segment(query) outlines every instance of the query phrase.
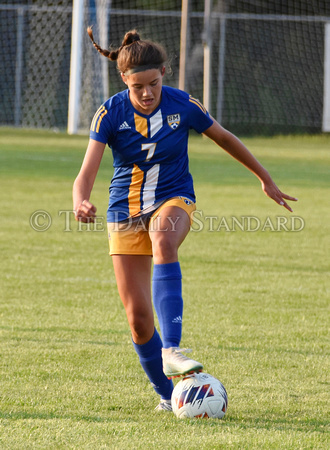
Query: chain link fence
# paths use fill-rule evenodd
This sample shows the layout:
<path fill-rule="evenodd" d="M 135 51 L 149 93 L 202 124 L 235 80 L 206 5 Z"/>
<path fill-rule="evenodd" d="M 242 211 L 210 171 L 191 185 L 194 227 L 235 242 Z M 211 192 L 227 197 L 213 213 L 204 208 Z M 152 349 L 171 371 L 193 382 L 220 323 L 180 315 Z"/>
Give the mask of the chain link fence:
<path fill-rule="evenodd" d="M 211 100 L 210 113 L 221 121 L 222 125 L 238 134 L 265 134 L 321 131 L 322 121 L 324 78 L 324 35 L 325 23 L 330 22 L 330 17 L 322 15 L 313 15 L 307 10 L 295 15 L 272 14 L 251 12 L 235 12 L 233 6 L 224 13 L 224 2 L 215 2 L 211 17 L 212 56 L 211 71 Z M 0 102 L 0 125 L 26 127 L 67 129 L 71 41 L 72 1 L 3 1 L 0 5 Z M 108 43 L 116 47 L 120 45 L 124 32 L 136 27 L 143 36 L 162 43 L 167 49 L 170 59 L 171 73 L 167 73 L 164 83 L 178 88 L 181 14 L 181 2 L 169 2 L 171 9 L 167 11 L 165 3 L 150 0 L 146 2 L 125 2 L 126 8 L 110 7 L 108 11 Z M 105 99 L 100 84 L 100 56 L 92 46 L 86 33 L 84 33 L 80 123 L 79 129 L 87 131 L 94 112 Z M 203 72 L 204 14 L 198 2 L 192 2 L 188 43 L 188 54 L 186 91 L 203 101 Z M 108 63 L 109 96 L 125 88 L 113 63 Z M 97 2 L 84 0 L 86 12 L 84 22 L 86 26 L 95 22 Z M 96 26 L 94 32 L 96 40 L 99 32 Z M 133 3 L 136 9 L 128 8 Z"/>

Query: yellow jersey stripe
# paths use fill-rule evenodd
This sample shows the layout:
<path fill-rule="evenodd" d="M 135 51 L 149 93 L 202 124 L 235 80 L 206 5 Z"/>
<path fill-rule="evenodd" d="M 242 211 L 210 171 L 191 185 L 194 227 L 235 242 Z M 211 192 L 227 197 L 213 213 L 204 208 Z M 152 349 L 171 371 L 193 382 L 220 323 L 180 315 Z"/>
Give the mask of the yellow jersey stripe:
<path fill-rule="evenodd" d="M 131 182 L 130 184 L 128 197 L 129 211 L 130 216 L 133 216 L 141 211 L 141 189 L 144 177 L 144 173 L 135 163 L 132 172 Z"/>
<path fill-rule="evenodd" d="M 97 119 L 100 112 L 104 107 L 105 106 L 100 106 L 99 108 L 94 115 L 91 125 L 91 130 L 94 131 L 95 129 L 95 124 Z"/>
<path fill-rule="evenodd" d="M 96 123 L 100 115 L 105 109 L 106 108 L 102 105 L 96 112 L 93 118 L 91 125 L 91 131 L 95 131 L 95 129 Z"/>
<path fill-rule="evenodd" d="M 146 138 L 148 138 L 148 123 L 147 119 L 140 116 L 135 113 L 134 114 L 134 118 L 136 131 Z"/>
<path fill-rule="evenodd" d="M 197 106 L 206 114 L 206 112 L 207 112 L 205 107 L 196 99 L 192 97 L 190 97 L 189 100 L 191 102 Z"/>
<path fill-rule="evenodd" d="M 99 131 L 100 125 L 103 118 L 107 113 L 107 110 L 105 110 L 100 116 L 98 120 L 97 126 L 96 129 L 97 134 Z"/>

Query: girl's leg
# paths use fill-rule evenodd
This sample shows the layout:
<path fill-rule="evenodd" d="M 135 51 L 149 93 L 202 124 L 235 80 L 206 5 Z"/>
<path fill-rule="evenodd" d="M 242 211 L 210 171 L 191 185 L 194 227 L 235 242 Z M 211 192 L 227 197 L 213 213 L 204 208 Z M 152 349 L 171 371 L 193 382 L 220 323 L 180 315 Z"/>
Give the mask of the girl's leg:
<path fill-rule="evenodd" d="M 180 265 L 178 261 L 178 249 L 188 233 L 190 228 L 190 218 L 185 210 L 177 206 L 172 205 L 162 208 L 159 214 L 151 224 L 149 233 L 152 243 L 154 259 L 153 286 L 153 301 L 160 325 L 163 343 L 164 348 L 162 352 L 164 373 L 169 377 L 180 375 L 193 371 L 200 371 L 204 367 L 200 363 L 184 356 L 178 348 L 180 343 L 182 331 L 183 300 L 182 297 L 182 279 Z"/>
<path fill-rule="evenodd" d="M 151 273 L 151 256 L 143 255 L 113 255 L 112 257 L 115 275 L 119 294 L 125 309 L 128 321 L 132 334 L 133 342 L 139 345 L 143 345 L 150 340 L 154 333 L 154 320 L 151 299 L 151 289 L 150 285 Z"/>
<path fill-rule="evenodd" d="M 153 282 L 153 300 L 160 326 L 164 348 L 174 347 L 178 347 L 181 339 L 183 306 L 182 291 L 182 278 L 180 265 L 178 261 L 178 249 L 188 233 L 190 228 L 190 219 L 187 213 L 182 209 L 176 206 L 169 206 L 162 209 L 160 213 L 152 223 L 149 233 L 152 243 L 154 259 Z"/>
<path fill-rule="evenodd" d="M 162 342 L 158 333 L 154 326 L 154 320 L 151 299 L 150 279 L 151 273 L 151 257 L 142 255 L 112 255 L 113 263 L 119 294 L 124 305 L 128 321 L 130 326 L 134 348 L 138 355 L 142 366 L 157 393 L 164 399 L 170 399 L 173 388 L 173 384 L 164 374 L 162 367 L 162 359 L 161 354 Z"/>

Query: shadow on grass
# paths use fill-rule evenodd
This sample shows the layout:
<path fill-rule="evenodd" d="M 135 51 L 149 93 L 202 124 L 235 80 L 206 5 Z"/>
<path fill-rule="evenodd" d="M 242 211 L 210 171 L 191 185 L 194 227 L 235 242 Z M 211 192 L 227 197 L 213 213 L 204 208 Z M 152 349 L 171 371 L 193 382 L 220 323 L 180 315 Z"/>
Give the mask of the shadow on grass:
<path fill-rule="evenodd" d="M 20 411 L 16 412 L 12 412 L 8 413 L 0 412 L 0 420 L 10 420 L 14 421 L 25 420 L 46 420 L 44 421 L 53 420 L 64 420 L 83 421 L 90 422 L 109 423 L 113 421 L 114 419 L 110 417 L 105 418 L 97 416 L 72 415 L 68 414 L 47 413 L 29 412 Z M 108 409 L 114 411 L 121 411 L 123 407 L 117 406 L 113 406 Z"/>
<path fill-rule="evenodd" d="M 323 356 L 324 352 L 322 349 L 318 351 L 310 350 L 291 349 L 287 348 L 280 348 L 260 346 L 251 347 L 235 346 L 228 346 L 218 345 L 218 349 L 225 351 L 232 352 L 254 352 L 256 351 L 261 352 L 264 354 L 272 354 L 276 353 L 283 354 L 288 354 L 308 356 L 318 356 L 316 355 Z"/>
<path fill-rule="evenodd" d="M 324 420 L 310 419 L 300 419 L 299 417 L 285 418 L 248 418 L 226 417 L 223 419 L 177 419 L 172 415 L 163 416 L 159 415 L 160 420 L 169 419 L 175 423 L 180 423 L 180 426 L 211 428 L 221 426 L 225 430 L 230 431 L 234 429 L 248 430 L 253 429 L 257 430 L 280 431 L 292 431 L 306 433 L 316 432 L 319 433 L 328 433 L 328 421 Z M 115 415 L 107 417 L 67 414 L 28 412 L 21 411 L 8 413 L 0 412 L 0 420 L 18 421 L 23 420 L 70 420 L 78 422 L 99 423 L 131 422 L 135 423 L 142 419 L 126 413 L 125 409 L 121 406 L 109 406 L 109 413 L 115 413 Z M 121 413 L 119 417 L 117 413 Z"/>
<path fill-rule="evenodd" d="M 42 327 L 29 328 L 4 326 L 0 326 L 0 331 L 6 331 L 10 333 L 17 333 L 17 335 L 3 335 L 0 339 L 1 341 L 8 340 L 22 342 L 22 341 L 47 343 L 51 342 L 60 343 L 69 343 L 78 340 L 82 343 L 93 345 L 103 345 L 110 346 L 121 345 L 122 343 L 118 342 L 93 340 L 74 337 L 76 334 L 80 335 L 85 334 L 101 336 L 118 335 L 127 335 L 127 330 L 116 330 L 110 329 L 106 330 L 96 329 L 87 330 L 85 329 L 78 329 L 63 327 L 58 327 L 40 328 Z M 52 337 L 45 338 L 44 336 L 37 337 L 36 334 L 49 334 L 52 333 Z M 73 337 L 64 338 L 60 333 L 66 333 Z M 24 333 L 31 333 L 30 337 Z M 56 337 L 56 333 L 58 333 L 59 337 Z M 18 334 L 22 332 L 22 336 Z"/>
<path fill-rule="evenodd" d="M 54 333 L 61 332 L 78 333 L 82 333 L 86 334 L 87 333 L 103 335 L 114 334 L 127 334 L 127 330 L 121 330 L 123 331 L 110 329 L 105 330 L 101 329 L 90 329 L 90 330 L 74 328 L 64 327 L 55 327 L 57 326 L 43 328 L 41 327 L 34 327 L 28 328 L 13 326 L 0 326 L 0 330 L 15 332 L 39 332 L 50 333 L 48 332 Z"/>

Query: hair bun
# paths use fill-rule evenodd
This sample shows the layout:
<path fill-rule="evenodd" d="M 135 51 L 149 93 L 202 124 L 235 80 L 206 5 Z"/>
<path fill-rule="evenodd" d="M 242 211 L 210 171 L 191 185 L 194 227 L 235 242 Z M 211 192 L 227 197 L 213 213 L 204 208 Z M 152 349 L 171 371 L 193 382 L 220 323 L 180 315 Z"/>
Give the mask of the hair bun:
<path fill-rule="evenodd" d="M 139 41 L 141 40 L 139 35 L 137 31 L 135 30 L 131 30 L 125 34 L 122 44 L 122 47 L 129 45 L 137 41 Z"/>

